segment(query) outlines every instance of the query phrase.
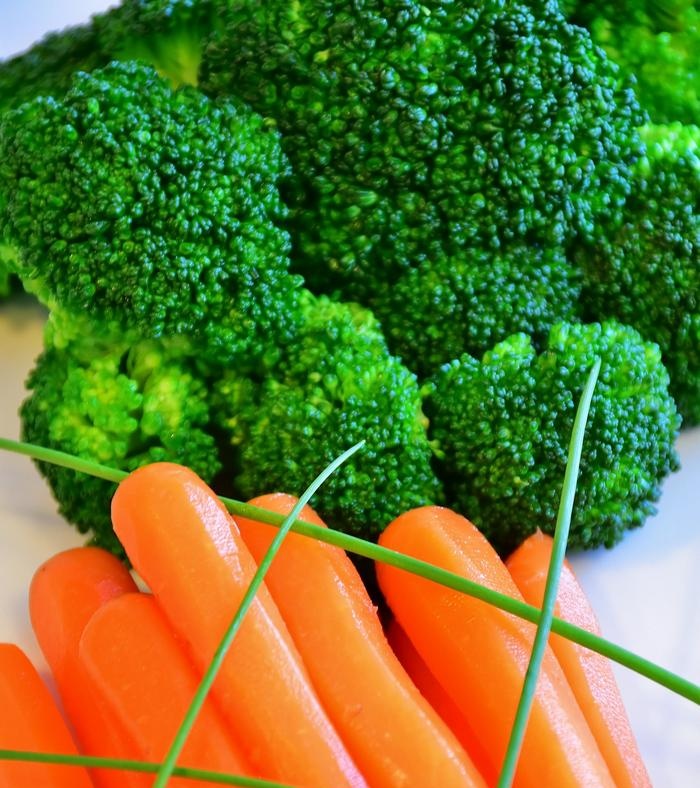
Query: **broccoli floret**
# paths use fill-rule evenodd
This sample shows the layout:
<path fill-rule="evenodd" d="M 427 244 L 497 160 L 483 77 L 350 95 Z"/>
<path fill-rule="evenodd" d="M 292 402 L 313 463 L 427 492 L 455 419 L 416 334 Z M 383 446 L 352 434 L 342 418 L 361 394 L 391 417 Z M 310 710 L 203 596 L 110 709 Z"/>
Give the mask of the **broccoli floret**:
<path fill-rule="evenodd" d="M 152 66 L 176 87 L 185 84 L 196 85 L 198 81 L 198 72 L 205 40 L 216 28 L 221 18 L 221 11 L 228 3 L 224 0 L 123 0 L 119 6 L 95 17 L 92 24 L 101 50 L 108 52 L 113 59 L 142 61 Z"/>
<path fill-rule="evenodd" d="M 107 345 L 100 343 L 89 348 L 86 342 L 60 349 L 49 346 L 40 356 L 26 384 L 30 392 L 21 409 L 23 439 L 27 441 L 69 452 L 90 460 L 127 471 L 149 462 L 168 460 L 189 465 L 206 480 L 212 480 L 220 466 L 215 440 L 211 434 L 211 416 L 205 377 L 195 362 L 193 349 L 183 342 L 146 341 L 130 345 L 124 342 Z M 59 504 L 60 512 L 83 533 L 89 533 L 93 543 L 121 555 L 122 550 L 113 532 L 109 513 L 114 484 L 50 464 L 38 463 Z"/>
<path fill-rule="evenodd" d="M 700 7 L 692 0 L 676 0 L 672 2 L 655 0 L 633 0 L 609 2 L 599 0 L 593 3 L 579 2 L 573 12 L 573 18 L 588 28 L 595 43 L 603 48 L 612 60 L 619 65 L 623 72 L 636 77 L 639 100 L 654 123 L 680 122 L 700 124 L 700 72 L 698 68 L 698 53 L 700 49 Z"/>
<path fill-rule="evenodd" d="M 133 63 L 115 63 L 89 74 L 78 74 L 63 100 L 40 97 L 5 115 L 0 122 L 0 182 L 13 183 L 0 207 L 0 235 L 9 238 L 20 254 L 19 273 L 26 287 L 50 307 L 90 316 L 98 323 L 116 323 L 147 338 L 186 336 L 201 343 L 202 352 L 223 361 L 245 360 L 253 365 L 290 332 L 301 280 L 288 272 L 289 235 L 278 226 L 286 213 L 277 189 L 277 179 L 288 170 L 277 132 L 260 117 L 235 101 L 211 101 L 192 87 L 175 90 L 149 67 Z"/>
<path fill-rule="evenodd" d="M 431 467 L 431 453 L 416 379 L 387 349 L 384 338 L 371 313 L 357 306 L 309 296 L 304 302 L 297 339 L 287 347 L 278 367 L 256 386 L 231 371 L 220 380 L 214 412 L 240 453 L 237 487 L 246 498 L 274 488 L 300 494 L 311 479 L 344 450 L 364 438 L 366 445 L 324 484 L 315 497 L 315 506 L 331 525 L 372 539 L 396 516 L 411 507 L 441 500 L 441 488 Z"/>
<path fill-rule="evenodd" d="M 623 224 L 606 228 L 594 245 L 578 244 L 574 257 L 584 272 L 583 302 L 588 320 L 599 320 L 613 317 L 636 328 L 646 339 L 658 343 L 671 378 L 671 390 L 687 425 L 700 423 L 700 226 L 700 127 L 673 124 L 666 126 L 648 126 L 641 130 L 648 152 L 634 170 L 632 194 L 626 204 Z"/>
<path fill-rule="evenodd" d="M 426 410 L 440 459 L 440 473 L 445 482 L 448 502 L 475 522 L 500 552 L 508 552 L 538 528 L 553 533 L 575 410 L 588 374 L 598 356 L 602 363 L 587 425 L 569 543 L 572 548 L 613 547 L 628 529 L 641 525 L 653 511 L 664 477 L 679 466 L 674 444 L 680 424 L 658 345 L 643 340 L 636 330 L 611 321 L 601 324 L 557 324 L 550 332 L 546 349 L 539 356 L 526 335 L 516 334 L 496 346 L 479 360 L 466 355 L 444 366 L 426 386 Z"/>
<path fill-rule="evenodd" d="M 225 32 L 214 35 L 202 62 L 201 86 L 212 93 L 237 95 L 278 124 L 293 171 L 284 184 L 295 248 L 294 263 L 314 290 L 326 292 L 338 287 L 345 297 L 370 305 L 375 293 L 390 286 L 404 271 L 428 261 L 460 269 L 478 248 L 496 253 L 511 242 L 552 249 L 578 233 L 591 235 L 599 216 L 617 213 L 628 190 L 626 171 L 639 153 L 635 128 L 642 120 L 635 96 L 585 30 L 568 24 L 554 2 L 539 2 L 535 8 L 516 0 L 490 0 L 468 4 L 452 2 L 342 3 L 319 0 L 286 2 L 243 0 L 228 10 Z"/>
<path fill-rule="evenodd" d="M 492 255 L 476 251 L 467 260 L 427 262 L 408 271 L 394 284 L 373 299 L 373 309 L 382 326 L 392 351 L 400 356 L 409 367 L 422 377 L 432 374 L 443 364 L 465 352 L 479 356 L 498 342 L 517 332 L 528 333 L 537 344 L 545 340 L 549 330 L 555 323 L 576 318 L 580 291 L 580 274 L 559 251 L 520 248 L 509 253 Z"/>

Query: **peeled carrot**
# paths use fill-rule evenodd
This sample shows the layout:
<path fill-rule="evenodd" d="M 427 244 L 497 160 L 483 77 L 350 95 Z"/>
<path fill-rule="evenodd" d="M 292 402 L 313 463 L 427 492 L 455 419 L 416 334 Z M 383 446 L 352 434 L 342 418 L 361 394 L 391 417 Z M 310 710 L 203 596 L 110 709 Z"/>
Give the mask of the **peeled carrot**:
<path fill-rule="evenodd" d="M 3 643 L 0 648 L 0 748 L 37 752 L 68 754 L 77 755 L 77 749 L 69 731 L 50 693 L 27 656 L 16 645 Z M 0 788 L 92 788 L 93 784 L 85 769 L 73 766 L 0 761 Z"/>
<path fill-rule="evenodd" d="M 200 679 L 151 594 L 128 593 L 109 601 L 90 619 L 82 635 L 79 652 L 80 660 L 96 691 L 100 693 L 143 760 L 159 763 L 165 756 L 196 692 Z M 249 774 L 248 768 L 216 707 L 208 700 L 202 708 L 184 747 L 180 761 L 182 765 L 233 774 Z M 210 782 L 172 777 L 172 786 L 210 786 Z"/>
<path fill-rule="evenodd" d="M 130 474 L 119 486 L 111 504 L 114 528 L 134 565 L 149 586 L 174 630 L 181 637 L 200 672 L 206 670 L 256 570 L 256 565 L 225 508 L 211 490 L 191 470 L 167 462 L 148 465 Z M 366 785 L 321 705 L 289 633 L 265 586 L 261 587 L 220 670 L 212 690 L 215 700 L 238 736 L 249 764 L 261 776 L 313 788 Z"/>
<path fill-rule="evenodd" d="M 43 564 L 34 575 L 29 592 L 30 615 L 35 634 L 53 676 L 66 713 L 74 729 L 81 751 L 89 755 L 126 758 L 137 758 L 136 750 L 117 731 L 108 711 L 94 694 L 84 675 L 78 659 L 79 642 L 85 627 L 94 613 L 111 598 L 138 590 L 127 569 L 116 557 L 100 549 L 86 547 L 73 549 L 58 554 Z M 105 769 L 93 769 L 90 773 L 97 788 L 143 788 L 149 785 L 148 776 L 138 773 Z"/>
<path fill-rule="evenodd" d="M 499 768 L 503 761 L 534 638 L 534 626 L 486 603 L 385 564 L 377 565 L 379 583 L 397 619 L 428 666 L 470 722 L 492 762 Z M 571 690 L 553 654 L 548 650 L 544 659 L 514 784 L 528 788 L 582 786 L 613 786 L 612 778 Z M 521 598 L 505 566 L 481 533 L 468 520 L 442 507 L 424 507 L 404 513 L 387 527 L 379 539 L 382 545 L 429 562 L 514 597 Z"/>
<path fill-rule="evenodd" d="M 550 643 L 589 725 L 618 788 L 643 788 L 652 784 L 638 749 L 610 663 L 606 658 L 563 637 L 552 634 Z M 541 607 L 552 548 L 552 538 L 538 531 L 527 539 L 506 561 L 506 565 L 521 594 L 528 603 Z M 596 634 L 600 634 L 600 628 L 594 612 L 569 563 L 565 562 L 561 572 L 554 615 Z"/>
<path fill-rule="evenodd" d="M 498 776 L 496 768 L 489 758 L 470 723 L 449 694 L 434 676 L 395 618 L 391 618 L 387 628 L 387 639 L 396 656 L 423 696 L 453 732 L 488 785 L 495 785 Z"/>
<path fill-rule="evenodd" d="M 280 549 L 266 577 L 266 582 L 303 659 L 323 704 L 354 759 L 373 788 L 389 788 L 401 783 L 410 786 L 485 786 L 483 779 L 446 725 L 420 694 L 389 646 L 376 611 L 357 571 L 343 550 L 291 532 Z M 259 561 L 264 555 L 277 532 L 277 528 L 244 518 L 235 518 L 238 528 L 255 559 Z M 287 515 L 297 502 L 295 498 L 281 493 L 253 498 L 252 505 Z M 301 512 L 302 519 L 323 526 L 321 519 L 308 505 Z"/>

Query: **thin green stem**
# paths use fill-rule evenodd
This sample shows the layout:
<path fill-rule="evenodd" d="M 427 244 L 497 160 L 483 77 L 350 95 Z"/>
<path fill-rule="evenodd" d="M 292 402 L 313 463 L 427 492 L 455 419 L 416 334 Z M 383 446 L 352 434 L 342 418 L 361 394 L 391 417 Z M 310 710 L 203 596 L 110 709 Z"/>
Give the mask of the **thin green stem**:
<path fill-rule="evenodd" d="M 428 563 L 339 531 L 298 520 L 293 525 L 291 530 L 375 561 L 382 562 L 428 579 L 486 602 L 502 610 L 534 623 L 539 622 L 541 612 L 538 608 L 494 591 L 486 587 Z M 552 620 L 552 631 L 604 656 L 691 701 L 700 706 L 700 686 L 631 651 L 558 618 Z M 117 482 L 126 476 L 124 472 L 85 461 L 66 453 L 0 437 L 0 449 L 6 450 Z M 285 518 L 279 514 L 230 498 L 220 498 L 232 514 L 256 520 L 280 528 Z M 93 468 L 100 472 L 93 473 Z"/>
<path fill-rule="evenodd" d="M 224 635 L 203 677 L 193 700 L 154 781 L 153 788 L 164 788 L 172 775 L 178 758 L 229 649 L 271 564 L 300 512 L 316 491 L 336 469 L 364 445 L 363 440 L 350 448 L 328 465 L 314 480 L 304 492 L 289 514 L 284 518 L 280 528 L 262 559 L 251 581 L 231 623 Z"/>
<path fill-rule="evenodd" d="M 553 541 L 552 552 L 545 585 L 542 608 L 524 681 L 498 783 L 498 788 L 508 788 L 512 785 L 536 691 L 542 663 L 552 625 L 553 614 L 570 528 L 586 425 L 593 394 L 600 370 L 600 359 L 598 359 L 591 370 L 578 406 L 569 445 L 568 454 Z"/>
<path fill-rule="evenodd" d="M 159 763 L 116 758 L 36 752 L 5 749 L 0 749 L 0 761 L 10 761 L 63 765 L 69 767 L 95 768 L 156 774 L 161 766 Z M 173 776 L 209 782 L 213 784 L 240 786 L 244 788 L 293 788 L 288 784 L 239 775 L 233 775 L 207 770 L 177 766 L 173 771 Z"/>

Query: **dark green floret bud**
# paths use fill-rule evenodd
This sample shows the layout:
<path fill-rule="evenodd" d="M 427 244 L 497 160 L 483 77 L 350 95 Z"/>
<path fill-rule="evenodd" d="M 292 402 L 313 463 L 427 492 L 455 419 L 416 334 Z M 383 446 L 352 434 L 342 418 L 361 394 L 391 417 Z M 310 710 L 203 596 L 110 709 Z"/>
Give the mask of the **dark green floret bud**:
<path fill-rule="evenodd" d="M 616 545 L 627 530 L 641 525 L 653 511 L 664 478 L 679 465 L 674 446 L 681 421 L 668 388 L 669 380 L 657 345 L 644 341 L 634 329 L 612 322 L 600 324 L 558 324 L 551 330 L 545 350 L 538 354 L 527 336 L 519 333 L 498 344 L 479 361 L 467 354 L 443 367 L 426 386 L 426 412 L 430 419 L 430 434 L 437 447 L 440 476 L 445 480 L 448 503 L 473 521 L 502 553 L 508 552 L 537 529 L 553 533 L 576 406 L 588 374 L 598 356 L 602 363 L 587 425 L 569 542 L 572 549 Z"/>

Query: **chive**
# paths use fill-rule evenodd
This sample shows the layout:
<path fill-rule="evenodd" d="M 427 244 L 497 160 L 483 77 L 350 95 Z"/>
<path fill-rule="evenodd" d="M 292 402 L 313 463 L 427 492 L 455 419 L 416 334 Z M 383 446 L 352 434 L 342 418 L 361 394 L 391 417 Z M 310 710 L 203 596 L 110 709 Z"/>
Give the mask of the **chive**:
<path fill-rule="evenodd" d="M 396 567 L 482 600 L 500 609 L 536 624 L 540 621 L 541 610 L 524 602 L 499 593 L 479 584 L 428 563 L 345 533 L 298 520 L 292 525 L 291 530 L 364 557 Z M 555 617 L 552 621 L 553 632 L 602 655 L 635 672 L 700 706 L 700 686 L 643 657 L 612 642 Z M 119 470 L 96 464 L 59 451 L 0 437 L 0 448 L 40 460 L 116 482 L 121 481 L 127 474 Z M 225 497 L 220 498 L 231 513 L 277 527 L 281 526 L 285 518 L 276 513 Z"/>
<path fill-rule="evenodd" d="M 126 759 L 56 753 L 48 753 L 0 749 L 0 761 L 8 761 L 64 765 L 68 767 L 79 767 L 107 769 L 156 774 L 162 764 Z M 173 771 L 174 776 L 205 781 L 215 784 L 239 786 L 246 788 L 293 788 L 290 784 L 268 781 L 263 779 L 186 767 L 175 767 Z"/>
<path fill-rule="evenodd" d="M 600 369 L 600 359 L 598 359 L 591 370 L 577 409 L 569 445 L 568 455 L 553 540 L 552 553 L 548 569 L 541 612 L 525 677 L 498 783 L 498 788 L 510 788 L 514 777 L 536 691 L 537 683 L 552 626 L 553 613 L 569 534 L 583 444 L 585 428 L 589 413 L 591 401 Z"/>
<path fill-rule="evenodd" d="M 312 482 L 299 499 L 289 514 L 285 517 L 281 526 L 263 557 L 251 581 L 231 623 L 224 635 L 203 677 L 193 700 L 153 783 L 153 788 L 164 788 L 173 772 L 177 759 L 181 752 L 225 657 L 258 590 L 283 541 L 300 512 L 315 492 L 333 472 L 364 445 L 364 440 L 353 446 L 330 463 Z"/>

